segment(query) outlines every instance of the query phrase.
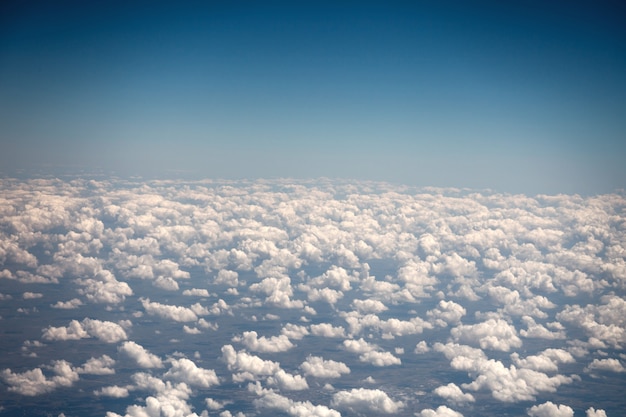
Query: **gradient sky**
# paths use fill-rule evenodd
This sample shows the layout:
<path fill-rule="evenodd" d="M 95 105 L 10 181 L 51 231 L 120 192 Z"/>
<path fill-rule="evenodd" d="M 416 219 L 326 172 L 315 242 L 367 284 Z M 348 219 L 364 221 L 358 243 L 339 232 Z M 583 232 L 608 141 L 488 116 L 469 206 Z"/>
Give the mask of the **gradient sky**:
<path fill-rule="evenodd" d="M 104 1 L 16 2 L 0 5 L 0 174 L 11 175 L 72 170 L 146 176 L 212 178 L 335 177 L 380 180 L 411 185 L 489 188 L 504 192 L 597 194 L 626 187 L 626 8 L 620 1 L 345 2 L 133 2 Z"/>

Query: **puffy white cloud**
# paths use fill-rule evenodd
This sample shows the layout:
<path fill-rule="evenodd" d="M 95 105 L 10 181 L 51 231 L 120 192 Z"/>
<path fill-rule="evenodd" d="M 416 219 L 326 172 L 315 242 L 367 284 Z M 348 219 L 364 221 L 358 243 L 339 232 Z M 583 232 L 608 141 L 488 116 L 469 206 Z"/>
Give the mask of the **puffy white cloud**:
<path fill-rule="evenodd" d="M 566 405 L 561 404 L 557 405 L 549 401 L 539 405 L 534 406 L 529 409 L 527 414 L 532 417 L 574 417 L 574 412 L 572 408 Z"/>
<path fill-rule="evenodd" d="M 511 354 L 512 361 L 517 367 L 532 369 L 537 371 L 550 372 L 556 372 L 558 369 L 558 365 L 562 363 L 574 363 L 575 361 L 574 357 L 568 352 L 562 349 L 547 349 L 536 355 L 530 355 L 523 359 L 519 357 L 519 354 L 515 353 Z"/>
<path fill-rule="evenodd" d="M 124 387 L 116 386 L 107 386 L 95 391 L 94 390 L 94 395 L 99 396 L 109 397 L 116 398 L 125 398 L 129 396 L 129 392 L 128 388 Z"/>
<path fill-rule="evenodd" d="M 185 358 L 179 359 L 172 359 L 170 368 L 163 376 L 163 378 L 185 383 L 191 386 L 195 386 L 204 388 L 208 388 L 219 384 L 219 379 L 214 370 L 206 369 L 198 367 L 193 361 Z"/>
<path fill-rule="evenodd" d="M 293 375 L 288 373 L 281 369 L 282 370 L 277 371 L 274 375 L 269 377 L 267 381 L 269 385 L 278 387 L 282 390 L 291 391 L 298 391 L 310 389 L 305 378 L 299 375 Z"/>
<path fill-rule="evenodd" d="M 449 384 L 442 386 L 436 388 L 433 392 L 437 395 L 449 401 L 455 403 L 472 402 L 476 401 L 473 395 L 468 393 L 463 393 L 461 389 L 457 385 L 453 383 L 449 383 Z"/>
<path fill-rule="evenodd" d="M 432 320 L 435 325 L 442 327 L 446 327 L 447 325 L 459 323 L 461 318 L 466 315 L 466 309 L 453 301 L 449 301 L 441 300 L 436 308 L 428 311 L 427 316 Z"/>
<path fill-rule="evenodd" d="M 186 322 L 195 321 L 199 318 L 192 309 L 185 307 L 173 305 L 168 305 L 150 301 L 150 299 L 141 299 L 141 302 L 146 312 L 151 315 L 155 315 L 159 317 L 168 319 L 179 322 Z"/>
<path fill-rule="evenodd" d="M 284 352 L 293 348 L 294 346 L 292 342 L 284 334 L 267 338 L 263 336 L 259 338 L 257 332 L 253 331 L 245 331 L 242 336 L 237 336 L 233 338 L 233 341 L 240 342 L 250 350 L 258 352 Z"/>
<path fill-rule="evenodd" d="M 362 314 L 373 313 L 379 313 L 388 310 L 387 306 L 378 300 L 368 299 L 364 300 L 356 299 L 352 301 L 352 305 L 358 312 Z"/>
<path fill-rule="evenodd" d="M 303 339 L 309 333 L 308 329 L 304 326 L 296 325 L 291 323 L 287 323 L 281 330 L 281 333 L 290 339 L 299 340 Z"/>
<path fill-rule="evenodd" d="M 76 369 L 79 374 L 106 375 L 115 374 L 115 369 L 111 368 L 117 363 L 110 357 L 106 355 L 102 355 L 101 357 L 97 358 L 92 357 L 84 363 L 81 367 Z"/>
<path fill-rule="evenodd" d="M 186 296 L 210 297 L 210 294 L 207 289 L 204 289 L 194 288 L 192 289 L 184 290 L 182 294 Z"/>
<path fill-rule="evenodd" d="M 586 410 L 586 417 L 607 417 L 607 415 L 605 411 L 601 409 L 596 409 L 592 407 L 590 407 L 590 408 Z"/>
<path fill-rule="evenodd" d="M 325 406 L 321 405 L 315 405 L 308 401 L 295 401 L 281 395 L 273 391 L 261 388 L 258 383 L 255 385 L 249 384 L 249 390 L 255 392 L 258 396 L 254 403 L 257 408 L 275 409 L 283 412 L 293 417 L 341 417 L 340 413 Z"/>
<path fill-rule="evenodd" d="M 24 292 L 23 295 L 23 299 L 27 300 L 28 299 L 35 299 L 42 298 L 44 294 L 40 293 L 28 292 Z"/>
<path fill-rule="evenodd" d="M 586 372 L 600 371 L 621 373 L 626 371 L 626 369 L 618 359 L 612 358 L 605 359 L 594 359 L 585 369 Z"/>
<path fill-rule="evenodd" d="M 106 343 L 115 343 L 127 339 L 127 335 L 123 328 L 118 324 L 108 321 L 103 321 L 86 318 L 81 322 L 73 319 L 67 327 L 49 327 L 43 330 L 43 339 L 48 340 L 77 340 L 85 338 L 94 337 Z"/>
<path fill-rule="evenodd" d="M 95 278 L 85 279 L 77 279 L 76 283 L 82 287 L 78 292 L 86 297 L 90 301 L 100 303 L 118 304 L 124 301 L 127 296 L 133 295 L 133 291 L 127 283 L 118 281 L 110 271 L 106 270 L 102 270 L 97 273 Z"/>
<path fill-rule="evenodd" d="M 305 375 L 320 378 L 338 378 L 345 374 L 350 374 L 350 369 L 345 363 L 332 360 L 325 360 L 321 357 L 315 356 L 308 356 L 305 362 L 303 362 L 300 366 Z"/>
<path fill-rule="evenodd" d="M 474 325 L 459 325 L 451 330 L 451 334 L 455 341 L 459 341 L 472 344 L 477 344 L 483 349 L 490 349 L 504 351 L 508 351 L 512 348 L 518 348 L 522 346 L 522 342 L 517 335 L 517 331 L 514 327 L 505 321 L 500 319 L 491 319 Z"/>
<path fill-rule="evenodd" d="M 369 389 L 360 388 L 347 391 L 340 391 L 334 394 L 331 402 L 331 406 L 357 413 L 380 413 L 391 414 L 399 412 L 405 405 L 400 401 L 394 401 L 383 391 L 377 389 L 371 390 Z"/>
<path fill-rule="evenodd" d="M 132 359 L 142 368 L 162 368 L 163 364 L 162 360 L 157 356 L 153 354 L 148 351 L 142 346 L 132 341 L 126 341 L 117 349 L 122 353 L 126 355 Z"/>
<path fill-rule="evenodd" d="M 311 333 L 316 336 L 319 336 L 331 338 L 341 338 L 345 337 L 345 330 L 343 327 L 339 326 L 336 327 L 331 325 L 330 323 L 319 323 L 321 324 L 311 325 L 310 327 Z"/>
<path fill-rule="evenodd" d="M 82 305 L 83 305 L 82 301 L 79 298 L 75 298 L 68 301 L 62 302 L 64 301 L 59 301 L 51 306 L 52 308 L 59 309 L 76 309 Z"/>
<path fill-rule="evenodd" d="M 79 375 L 77 371 L 73 369 L 70 363 L 61 359 L 60 361 L 53 361 L 51 366 L 47 367 L 54 375 L 48 378 L 40 368 L 36 368 L 20 373 L 14 373 L 9 369 L 5 369 L 0 372 L 0 377 L 8 386 L 9 391 L 18 393 L 27 396 L 34 396 L 50 392 L 60 387 L 70 387 L 75 382 L 79 380 Z"/>
<path fill-rule="evenodd" d="M 463 417 L 463 414 L 451 409 L 444 405 L 441 405 L 436 410 L 430 409 L 424 409 L 417 415 L 421 417 Z"/>
<path fill-rule="evenodd" d="M 257 376 L 268 376 L 273 375 L 280 370 L 280 363 L 262 359 L 257 356 L 252 355 L 244 351 L 237 351 L 230 345 L 224 345 L 221 349 L 223 361 L 227 364 L 229 370 L 237 372 L 233 376 L 234 381 L 255 380 Z"/>

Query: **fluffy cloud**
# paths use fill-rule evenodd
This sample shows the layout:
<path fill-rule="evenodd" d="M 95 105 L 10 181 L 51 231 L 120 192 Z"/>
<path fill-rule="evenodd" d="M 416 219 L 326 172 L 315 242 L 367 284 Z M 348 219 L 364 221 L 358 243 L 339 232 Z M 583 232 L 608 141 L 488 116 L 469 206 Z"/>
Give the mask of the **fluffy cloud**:
<path fill-rule="evenodd" d="M 204 388 L 208 388 L 219 384 L 219 379 L 214 370 L 200 368 L 192 361 L 185 358 L 171 360 L 171 368 L 164 374 L 164 378 L 180 382 L 184 382 L 191 386 L 195 386 Z"/>
<path fill-rule="evenodd" d="M 159 317 L 168 319 L 179 322 L 186 322 L 195 321 L 199 318 L 192 309 L 180 306 L 163 304 L 156 302 L 151 302 L 150 299 L 141 299 L 142 305 L 147 313 L 151 315 L 155 315 Z"/>
<path fill-rule="evenodd" d="M 105 375 L 115 374 L 115 369 L 111 368 L 117 363 L 113 359 L 106 355 L 102 355 L 101 357 L 97 358 L 92 357 L 84 363 L 81 367 L 75 370 L 80 374 Z"/>
<path fill-rule="evenodd" d="M 59 309 L 75 309 L 79 307 L 83 304 L 81 300 L 77 298 L 75 298 L 65 302 L 61 301 L 59 301 L 51 306 L 52 308 Z"/>
<path fill-rule="evenodd" d="M 435 394 L 445 399 L 454 403 L 473 402 L 475 401 L 474 396 L 468 393 L 463 393 L 461 389 L 457 385 L 453 383 L 446 384 L 448 385 L 438 387 L 433 391 Z"/>
<path fill-rule="evenodd" d="M 269 338 L 263 337 L 265 336 L 259 338 L 257 332 L 253 331 L 247 331 L 241 336 L 237 336 L 233 338 L 233 341 L 240 342 L 250 350 L 260 352 L 284 352 L 293 348 L 294 346 L 288 338 L 288 337 L 283 334 L 277 336 L 273 336 Z"/>
<path fill-rule="evenodd" d="M 77 340 L 85 338 L 94 337 L 106 343 L 115 343 L 127 339 L 127 335 L 123 328 L 118 324 L 108 321 L 102 321 L 93 319 L 85 318 L 81 323 L 73 319 L 67 327 L 49 327 L 43 330 L 43 339 L 52 341 L 61 340 Z"/>
<path fill-rule="evenodd" d="M 320 378 L 338 378 L 345 374 L 349 374 L 351 369 L 344 363 L 332 360 L 325 360 L 321 357 L 315 356 L 308 356 L 305 362 L 303 362 L 300 366 L 305 375 Z"/>
<path fill-rule="evenodd" d="M 462 417 L 464 415 L 454 410 L 442 405 L 435 410 L 431 409 L 426 409 L 422 410 L 419 414 L 420 417 Z"/>
<path fill-rule="evenodd" d="M 99 396 L 109 397 L 116 398 L 124 398 L 128 397 L 129 393 L 128 389 L 126 387 L 112 386 L 107 386 L 95 391 L 94 390 L 94 395 Z"/>
<path fill-rule="evenodd" d="M 41 368 L 37 368 L 20 373 L 13 373 L 10 369 L 6 369 L 0 372 L 0 377 L 8 386 L 9 391 L 18 393 L 27 396 L 34 396 L 50 392 L 60 387 L 70 387 L 75 382 L 79 380 L 78 372 L 73 368 L 69 362 L 61 360 L 59 361 L 53 361 L 51 365 L 45 368 L 53 373 L 53 376 L 49 377 L 45 375 Z"/>
<path fill-rule="evenodd" d="M 529 409 L 527 414 L 532 417 L 574 417 L 574 412 L 572 408 L 563 404 L 557 405 L 549 401 L 539 405 L 534 406 Z"/>
<path fill-rule="evenodd" d="M 344 349 L 354 353 L 360 354 L 359 359 L 360 361 L 369 363 L 375 366 L 384 367 L 382 366 L 397 365 L 401 365 L 401 360 L 389 352 L 381 351 L 378 346 L 367 342 L 363 338 L 356 340 L 350 339 L 343 342 Z"/>
<path fill-rule="evenodd" d="M 257 356 L 249 354 L 243 351 L 237 351 L 230 345 L 226 345 L 221 348 L 223 362 L 227 364 L 229 370 L 237 372 L 233 375 L 233 379 L 237 381 L 250 380 L 255 380 L 257 376 L 269 376 L 274 374 L 280 370 L 280 363 L 262 359 Z"/>
<path fill-rule="evenodd" d="M 396 413 L 402 409 L 405 405 L 400 401 L 394 401 L 383 391 L 377 389 L 373 390 L 361 388 L 345 391 L 340 391 L 334 394 L 331 402 L 331 406 L 341 409 L 356 413 L 380 413 L 391 414 Z"/>
<path fill-rule="evenodd" d="M 153 354 L 148 351 L 142 346 L 132 341 L 126 341 L 117 349 L 122 353 L 126 355 L 132 359 L 142 368 L 162 368 L 163 364 L 162 360 L 157 356 Z"/>
<path fill-rule="evenodd" d="M 517 335 L 516 329 L 505 321 L 500 319 L 491 319 L 474 325 L 459 325 L 451 330 L 451 334 L 454 339 L 461 342 L 479 345 L 483 349 L 490 349 L 504 351 L 510 351 L 511 348 L 518 348 L 522 346 L 522 342 Z"/>

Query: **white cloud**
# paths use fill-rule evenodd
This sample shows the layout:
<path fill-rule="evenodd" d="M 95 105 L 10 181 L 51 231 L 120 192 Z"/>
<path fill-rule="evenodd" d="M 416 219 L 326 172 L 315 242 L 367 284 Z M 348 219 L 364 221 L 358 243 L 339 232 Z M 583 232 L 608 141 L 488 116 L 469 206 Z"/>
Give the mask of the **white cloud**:
<path fill-rule="evenodd" d="M 162 360 L 157 356 L 153 354 L 148 351 L 142 346 L 132 341 L 127 341 L 122 344 L 118 349 L 121 353 L 123 353 L 132 359 L 142 368 L 162 368 L 163 364 Z"/>
<path fill-rule="evenodd" d="M 601 409 L 596 409 L 592 407 L 590 407 L 590 408 L 586 410 L 586 417 L 607 417 L 607 415 L 605 411 Z"/>
<path fill-rule="evenodd" d="M 210 297 L 210 294 L 207 289 L 204 289 L 194 288 L 192 289 L 184 290 L 182 294 L 186 296 Z"/>
<path fill-rule="evenodd" d="M 233 341 L 240 342 L 250 350 L 258 352 L 284 352 L 293 348 L 294 346 L 292 342 L 284 334 L 267 338 L 263 336 L 259 338 L 257 332 L 253 331 L 247 331 L 241 336 L 237 336 L 233 338 Z"/>
<path fill-rule="evenodd" d="M 373 313 L 379 313 L 388 310 L 387 306 L 378 300 L 368 299 L 364 300 L 356 299 L 352 301 L 352 305 L 358 312 L 362 314 Z"/>
<path fill-rule="evenodd" d="M 463 414 L 451 409 L 444 405 L 441 405 L 436 410 L 430 409 L 425 409 L 421 411 L 418 415 L 421 417 L 463 417 Z"/>
<path fill-rule="evenodd" d="M 253 402 L 257 408 L 263 408 L 279 410 L 293 417 L 341 417 L 340 413 L 325 406 L 321 405 L 315 405 L 308 401 L 295 401 L 281 395 L 273 391 L 261 388 L 257 381 L 256 385 L 250 384 L 248 389 L 257 394 L 258 398 Z"/>
<path fill-rule="evenodd" d="M 269 377 L 267 381 L 270 386 L 278 386 L 281 390 L 292 391 L 300 391 L 309 389 L 308 383 L 305 378 L 299 375 L 293 375 L 288 373 L 281 369 L 282 370 L 277 371 L 274 375 Z"/>
<path fill-rule="evenodd" d="M 75 298 L 65 302 L 61 301 L 59 301 L 51 306 L 52 308 L 59 309 L 76 309 L 82 305 L 83 305 L 82 301 L 77 298 Z"/>
<path fill-rule="evenodd" d="M 52 341 L 59 340 L 79 340 L 85 338 L 94 337 L 106 343 L 116 343 L 127 338 L 127 334 L 121 326 L 115 323 L 108 321 L 103 321 L 86 318 L 81 323 L 73 319 L 67 327 L 49 327 L 43 330 L 43 339 Z"/>
<path fill-rule="evenodd" d="M 116 398 L 124 398 L 128 397 L 129 393 L 128 388 L 124 387 L 116 386 L 107 386 L 95 391 L 94 390 L 94 395 L 99 396 L 109 397 Z"/>
<path fill-rule="evenodd" d="M 70 387 L 75 382 L 79 380 L 78 372 L 74 370 L 69 362 L 62 360 L 58 361 L 53 361 L 51 366 L 47 367 L 54 375 L 49 377 L 44 374 L 41 368 L 36 368 L 20 373 L 14 373 L 9 369 L 5 369 L 0 373 L 0 377 L 8 386 L 9 391 L 18 393 L 27 396 L 34 396 L 50 392 L 60 387 Z"/>
<path fill-rule="evenodd" d="M 300 366 L 305 375 L 320 378 L 338 378 L 345 374 L 350 374 L 350 369 L 345 363 L 332 360 L 325 360 L 321 357 L 315 356 L 308 356 L 305 362 L 303 362 Z"/>
<path fill-rule="evenodd" d="M 347 391 L 340 391 L 334 394 L 331 402 L 331 406 L 341 409 L 356 413 L 380 413 L 391 414 L 396 413 L 402 409 L 405 405 L 400 401 L 394 401 L 383 391 L 377 389 L 371 390 L 369 389 L 360 388 Z"/>
<path fill-rule="evenodd" d="M 618 359 L 612 358 L 605 359 L 594 359 L 585 369 L 586 372 L 601 371 L 608 372 L 612 372 L 619 373 L 626 372 L 626 369 Z"/>
<path fill-rule="evenodd" d="M 151 302 L 150 299 L 140 299 L 141 302 L 146 312 L 151 315 L 155 315 L 159 317 L 168 319 L 179 322 L 186 322 L 195 321 L 199 318 L 192 309 L 180 306 L 163 304 L 156 302 Z"/>
<path fill-rule="evenodd" d="M 23 295 L 23 299 L 27 300 L 28 299 L 35 299 L 42 298 L 44 294 L 40 293 L 28 292 L 24 292 Z"/>
<path fill-rule="evenodd" d="M 185 358 L 179 359 L 172 359 L 170 368 L 163 376 L 163 378 L 185 383 L 191 386 L 195 386 L 204 388 L 208 388 L 219 384 L 219 379 L 214 370 L 200 368 L 192 361 Z"/>
<path fill-rule="evenodd" d="M 527 414 L 532 417 L 574 417 L 574 412 L 572 408 L 568 406 L 561 404 L 557 405 L 549 401 L 539 405 L 534 406 L 529 409 Z"/>
<path fill-rule="evenodd" d="M 113 359 L 106 355 L 102 355 L 101 357 L 97 358 L 92 357 L 84 363 L 81 367 L 75 370 L 80 374 L 103 375 L 108 375 L 115 374 L 115 369 L 111 368 L 117 363 Z"/>
<path fill-rule="evenodd" d="M 517 335 L 516 329 L 505 321 L 500 319 L 491 319 L 474 325 L 459 325 L 451 330 L 451 334 L 455 341 L 459 341 L 472 344 L 477 344 L 483 349 L 490 349 L 504 351 L 510 351 L 511 348 L 518 348 L 522 346 L 522 342 Z"/>
<path fill-rule="evenodd" d="M 442 386 L 437 387 L 433 392 L 437 395 L 451 402 L 456 403 L 471 402 L 475 402 L 474 396 L 468 393 L 463 393 L 461 389 L 457 385 L 453 383 L 449 383 L 449 384 Z"/>
<path fill-rule="evenodd" d="M 230 345 L 226 345 L 221 348 L 222 354 L 222 358 L 227 365 L 229 370 L 237 372 L 233 376 L 234 381 L 255 380 L 257 376 L 268 376 L 273 375 L 279 371 L 280 367 L 279 363 L 262 359 L 257 356 L 249 354 L 244 351 L 237 351 Z"/>
<path fill-rule="evenodd" d="M 330 323 L 320 323 L 322 324 L 311 325 L 310 328 L 312 335 L 319 336 L 331 338 L 345 338 L 345 330 L 343 327 L 339 326 L 336 327 L 331 325 Z"/>

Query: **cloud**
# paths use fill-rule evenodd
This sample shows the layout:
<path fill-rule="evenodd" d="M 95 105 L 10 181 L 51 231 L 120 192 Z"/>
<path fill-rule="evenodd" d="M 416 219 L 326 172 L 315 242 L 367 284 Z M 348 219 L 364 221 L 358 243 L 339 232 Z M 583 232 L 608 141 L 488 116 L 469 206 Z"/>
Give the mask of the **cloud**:
<path fill-rule="evenodd" d="M 343 345 L 348 351 L 359 354 L 359 360 L 380 367 L 394 365 L 400 365 L 402 361 L 389 352 L 381 351 L 378 346 L 367 342 L 362 338 L 358 340 L 348 339 L 350 340 L 344 340 Z"/>
<path fill-rule="evenodd" d="M 75 298 L 65 302 L 61 301 L 59 301 L 51 306 L 52 308 L 59 309 L 76 309 L 82 305 L 83 305 L 82 301 L 77 298 Z"/>
<path fill-rule="evenodd" d="M 24 292 L 23 295 L 23 299 L 27 300 L 28 299 L 35 299 L 42 298 L 44 294 L 40 293 L 28 292 Z"/>
<path fill-rule="evenodd" d="M 463 417 L 463 414 L 460 413 L 443 405 L 434 410 L 432 409 L 426 409 L 422 410 L 419 414 L 415 414 L 421 417 Z"/>
<path fill-rule="evenodd" d="M 124 301 L 127 296 L 133 295 L 133 291 L 127 283 L 118 281 L 110 271 L 106 270 L 102 270 L 97 273 L 94 279 L 77 279 L 76 283 L 82 287 L 78 292 L 86 297 L 90 301 L 100 303 L 118 304 Z"/>
<path fill-rule="evenodd" d="M 261 388 L 257 381 L 256 385 L 250 384 L 248 390 L 257 394 L 258 398 L 253 401 L 257 408 L 273 409 L 281 411 L 292 417 L 341 417 L 340 413 L 325 406 L 321 405 L 315 405 L 308 401 L 295 401 L 281 395 L 273 391 Z"/>
<path fill-rule="evenodd" d="M 180 306 L 163 304 L 156 302 L 152 302 L 147 298 L 145 299 L 140 299 L 142 305 L 147 313 L 151 315 L 155 315 L 159 317 L 168 319 L 179 322 L 186 322 L 195 321 L 199 318 L 192 309 Z"/>
<path fill-rule="evenodd" d="M 522 342 L 517 335 L 516 329 L 505 321 L 501 319 L 491 319 L 474 325 L 459 325 L 451 330 L 451 334 L 455 341 L 459 341 L 472 344 L 477 344 L 483 349 L 490 349 L 504 351 L 509 351 L 513 348 L 518 348 L 522 346 Z"/>
<path fill-rule="evenodd" d="M 289 391 L 300 391 L 309 389 L 306 379 L 299 375 L 293 375 L 288 373 L 281 369 L 272 376 L 268 377 L 267 383 L 271 386 L 276 386 L 280 388 L 278 389 Z"/>
<path fill-rule="evenodd" d="M 269 338 L 263 337 L 265 336 L 259 338 L 257 333 L 254 331 L 248 331 L 243 333 L 243 335 L 234 337 L 232 341 L 240 342 L 250 350 L 260 352 L 286 352 L 294 347 L 293 343 L 283 334 L 277 336 L 273 336 Z"/>
<path fill-rule="evenodd" d="M 115 398 L 125 398 L 129 396 L 129 392 L 126 387 L 112 386 L 107 386 L 94 391 L 94 395 Z"/>
<path fill-rule="evenodd" d="M 405 405 L 400 401 L 394 401 L 383 391 L 377 389 L 373 390 L 361 388 L 345 391 L 340 391 L 334 394 L 331 402 L 331 406 L 341 409 L 356 413 L 380 413 L 391 414 L 399 412 Z"/>
<path fill-rule="evenodd" d="M 310 328 L 312 335 L 319 336 L 331 338 L 345 338 L 345 330 L 343 327 L 339 326 L 336 327 L 331 325 L 330 323 L 320 323 L 322 324 L 311 325 Z"/>
<path fill-rule="evenodd" d="M 210 294 L 207 289 L 202 289 L 194 288 L 192 289 L 184 290 L 182 294 L 186 296 L 210 297 Z"/>
<path fill-rule="evenodd" d="M 8 386 L 9 391 L 18 393 L 27 396 L 34 396 L 50 392 L 60 387 L 70 387 L 75 382 L 79 380 L 78 372 L 74 370 L 69 362 L 62 360 L 52 362 L 51 366 L 44 368 L 49 370 L 54 374 L 50 378 L 44 374 L 41 368 L 35 368 L 31 370 L 20 373 L 14 373 L 9 369 L 5 369 L 0 373 L 0 377 Z"/>
<path fill-rule="evenodd" d="M 608 358 L 606 359 L 595 359 L 585 368 L 585 372 L 592 372 L 596 371 L 621 373 L 626 372 L 626 369 L 618 359 L 612 358 Z"/>
<path fill-rule="evenodd" d="M 122 353 L 126 355 L 132 359 L 142 368 L 161 368 L 164 366 L 162 360 L 157 356 L 153 354 L 148 351 L 142 346 L 132 341 L 126 341 L 117 349 Z"/>
<path fill-rule="evenodd" d="M 101 357 L 97 358 L 92 357 L 84 363 L 81 367 L 75 370 L 80 374 L 103 375 L 108 375 L 115 374 L 115 369 L 111 368 L 117 363 L 113 359 L 106 355 L 102 355 Z"/>
<path fill-rule="evenodd" d="M 437 395 L 451 402 L 456 403 L 471 402 L 475 402 L 474 396 L 468 393 L 463 393 L 461 389 L 457 385 L 453 383 L 449 383 L 449 384 L 442 386 L 436 388 L 433 392 Z"/>
<path fill-rule="evenodd" d="M 219 384 L 219 379 L 214 370 L 200 368 L 192 361 L 185 358 L 179 359 L 172 359 L 170 368 L 163 376 L 163 378 L 185 383 L 191 386 L 195 386 L 203 388 L 209 388 Z"/>
<path fill-rule="evenodd" d="M 221 348 L 223 361 L 227 364 L 229 370 L 237 372 L 233 376 L 234 381 L 254 380 L 259 376 L 268 376 L 273 375 L 279 371 L 280 367 L 279 363 L 262 359 L 257 356 L 249 354 L 243 351 L 237 351 L 230 345 L 226 345 Z"/>
<path fill-rule="evenodd" d="M 534 406 L 529 409 L 527 414 L 532 417 L 574 417 L 574 412 L 572 408 L 568 406 L 561 404 L 557 405 L 549 401 L 539 405 Z"/>
<path fill-rule="evenodd" d="M 315 356 L 308 356 L 305 362 L 303 362 L 300 366 L 305 375 L 320 378 L 338 378 L 345 374 L 349 374 L 351 369 L 344 363 L 332 360 L 325 360 L 321 357 Z"/>
<path fill-rule="evenodd" d="M 103 321 L 86 318 L 80 322 L 73 319 L 67 327 L 49 327 L 43 330 L 43 339 L 52 341 L 67 340 L 78 340 L 86 338 L 94 337 L 106 343 L 115 343 L 127 339 L 127 335 L 123 328 L 118 324 L 108 321 Z"/>

